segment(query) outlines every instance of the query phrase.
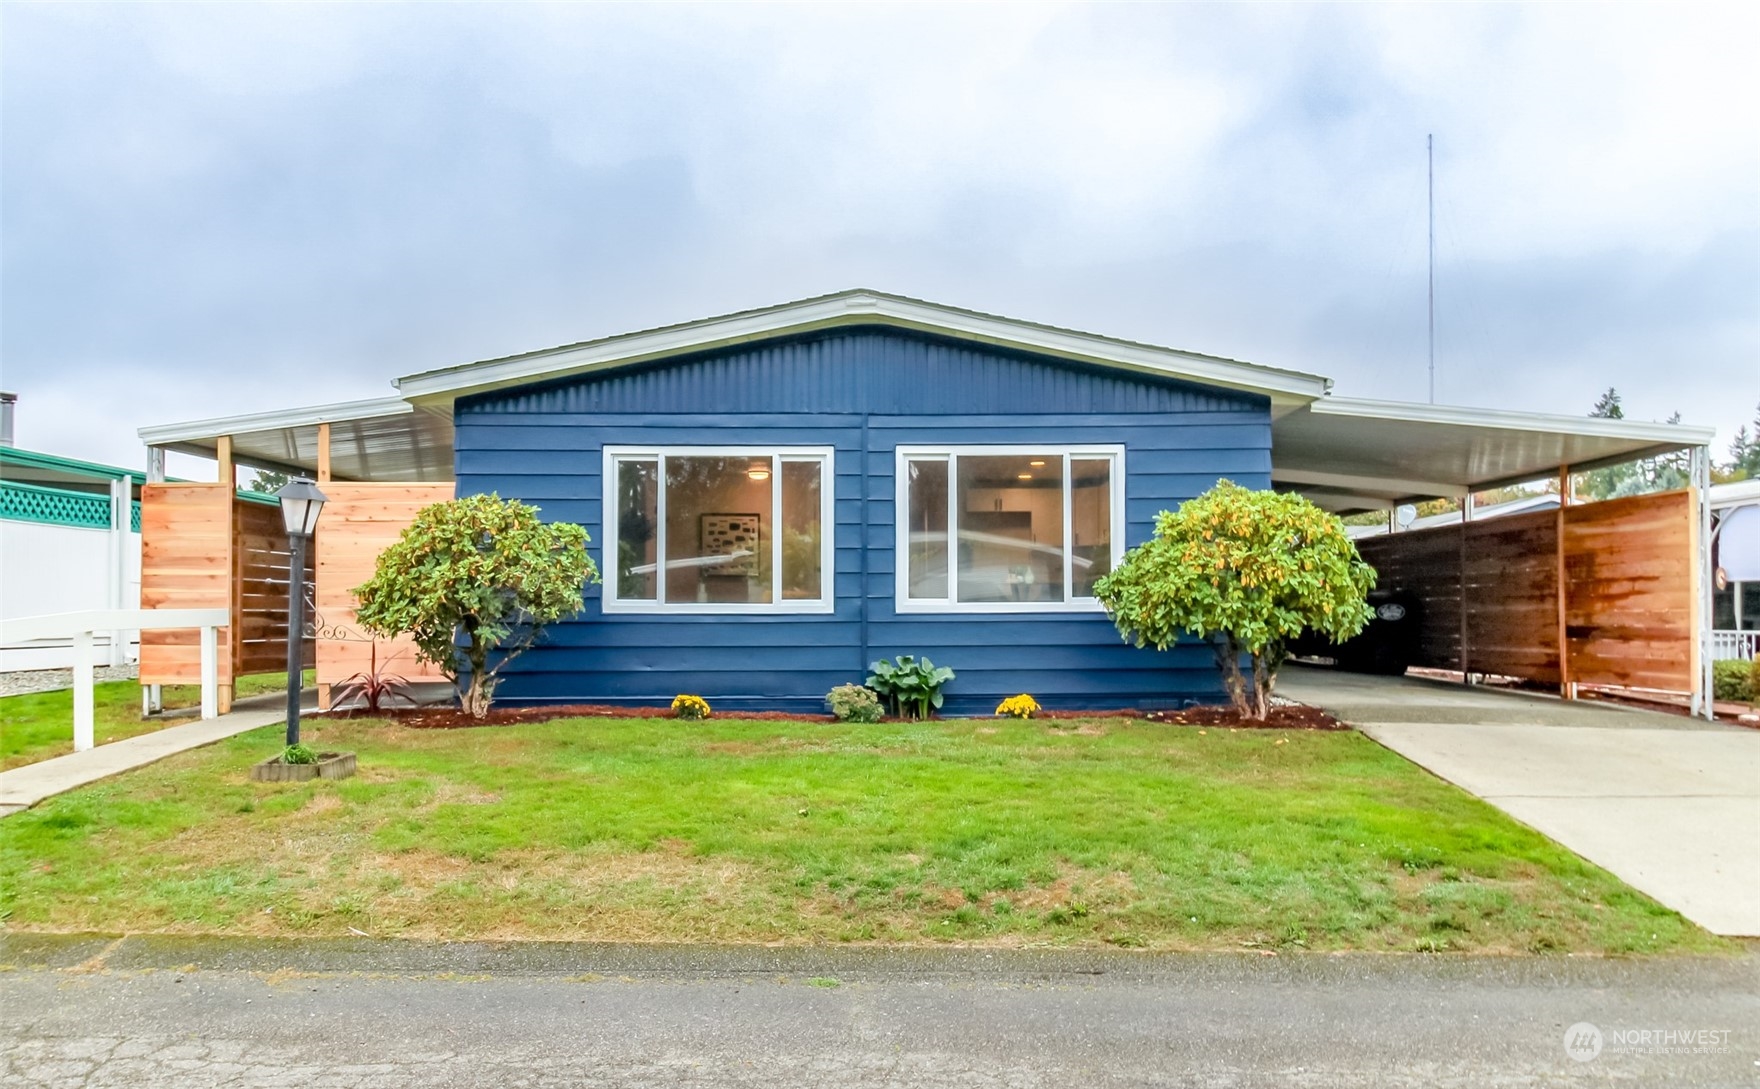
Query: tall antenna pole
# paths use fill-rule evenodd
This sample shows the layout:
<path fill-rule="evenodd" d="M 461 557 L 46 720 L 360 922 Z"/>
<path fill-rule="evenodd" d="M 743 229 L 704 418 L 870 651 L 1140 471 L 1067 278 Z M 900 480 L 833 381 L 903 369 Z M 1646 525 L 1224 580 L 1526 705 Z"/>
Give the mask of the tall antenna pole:
<path fill-rule="evenodd" d="M 1429 378 L 1429 402 L 1434 405 L 1436 398 L 1435 351 L 1435 237 L 1433 148 L 1433 134 L 1427 134 L 1428 249 L 1428 356 Z"/>

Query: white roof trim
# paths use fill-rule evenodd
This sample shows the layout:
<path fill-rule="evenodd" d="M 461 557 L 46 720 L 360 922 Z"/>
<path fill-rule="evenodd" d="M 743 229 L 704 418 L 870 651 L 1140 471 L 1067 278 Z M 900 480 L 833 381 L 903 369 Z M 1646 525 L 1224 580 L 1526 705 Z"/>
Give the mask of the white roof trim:
<path fill-rule="evenodd" d="M 1760 503 L 1760 478 L 1722 484 L 1712 485 L 1709 491 L 1709 505 L 1713 510 L 1756 503 Z"/>
<path fill-rule="evenodd" d="M 1399 496 L 1414 494 L 1429 494 L 1441 497 L 1457 497 L 1466 495 L 1469 488 L 1457 484 L 1309 470 L 1274 466 L 1270 472 L 1273 482 L 1343 489 L 1361 489 L 1367 492 L 1384 492 Z"/>
<path fill-rule="evenodd" d="M 1567 416 L 1492 409 L 1333 397 L 1327 397 L 1310 404 L 1310 411 L 1323 415 L 1339 415 L 1448 425 L 1632 439 L 1684 446 L 1709 444 L 1715 436 L 1715 429 L 1707 427 L 1582 416 Z"/>
<path fill-rule="evenodd" d="M 415 407 L 401 397 L 388 397 L 200 420 L 139 428 L 137 434 L 147 446 L 161 446 L 184 442 L 209 440 L 217 437 L 375 418 L 414 414 Z"/>
<path fill-rule="evenodd" d="M 672 326 L 406 376 L 395 383 L 404 396 L 417 403 L 445 402 L 465 395 L 774 337 L 853 325 L 876 324 L 950 336 L 993 345 L 1267 395 L 1279 406 L 1294 407 L 1325 395 L 1331 381 L 1321 376 L 1180 351 L 969 311 L 877 292 L 858 290 Z"/>

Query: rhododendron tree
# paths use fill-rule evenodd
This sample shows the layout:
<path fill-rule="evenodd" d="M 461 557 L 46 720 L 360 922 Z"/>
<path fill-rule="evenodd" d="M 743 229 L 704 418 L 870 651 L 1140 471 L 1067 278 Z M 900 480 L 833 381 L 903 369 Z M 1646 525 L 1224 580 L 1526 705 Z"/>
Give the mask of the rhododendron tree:
<path fill-rule="evenodd" d="M 1186 633 L 1210 642 L 1230 701 L 1243 716 L 1264 720 L 1287 642 L 1309 628 L 1340 642 L 1360 632 L 1373 615 L 1366 599 L 1375 582 L 1375 571 L 1362 561 L 1339 520 L 1300 495 L 1253 490 L 1223 479 L 1210 491 L 1158 516 L 1153 539 L 1127 553 L 1119 567 L 1098 581 L 1094 591 L 1126 640 L 1164 650 Z M 1249 659 L 1249 671 L 1243 672 L 1242 657 Z"/>

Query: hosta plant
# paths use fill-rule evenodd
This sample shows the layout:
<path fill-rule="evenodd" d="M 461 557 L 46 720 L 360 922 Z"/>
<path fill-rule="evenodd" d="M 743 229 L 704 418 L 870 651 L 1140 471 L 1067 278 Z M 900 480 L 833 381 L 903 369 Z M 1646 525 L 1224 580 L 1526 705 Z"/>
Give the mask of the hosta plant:
<path fill-rule="evenodd" d="M 901 655 L 892 660 L 882 659 L 872 663 L 866 685 L 874 690 L 893 713 L 905 718 L 926 719 L 943 704 L 942 688 L 955 677 L 954 671 L 946 667 L 937 667 L 926 657 L 918 658 L 911 655 Z"/>

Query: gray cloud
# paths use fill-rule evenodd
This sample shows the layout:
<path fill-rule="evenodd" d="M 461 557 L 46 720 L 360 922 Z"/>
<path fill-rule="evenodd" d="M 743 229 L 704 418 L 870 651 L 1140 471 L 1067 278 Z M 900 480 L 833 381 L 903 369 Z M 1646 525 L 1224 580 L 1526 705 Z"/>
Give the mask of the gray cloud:
<path fill-rule="evenodd" d="M 138 462 L 134 428 L 145 423 L 382 393 L 392 375 L 862 284 L 1049 322 L 1332 374 L 1347 395 L 1424 397 L 1424 132 L 1439 134 L 1439 396 L 1453 402 L 1576 413 L 1617 384 L 1635 417 L 1684 416 L 1731 431 L 1760 399 L 1760 79 L 1741 53 L 1755 18 L 1711 9 L 1150 7 L 841 7 L 10 6 L 0 59 L 0 239 L 3 382 L 22 393 L 21 441 L 77 455 Z"/>

